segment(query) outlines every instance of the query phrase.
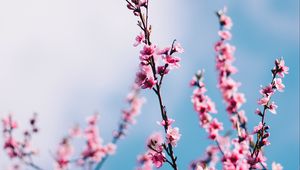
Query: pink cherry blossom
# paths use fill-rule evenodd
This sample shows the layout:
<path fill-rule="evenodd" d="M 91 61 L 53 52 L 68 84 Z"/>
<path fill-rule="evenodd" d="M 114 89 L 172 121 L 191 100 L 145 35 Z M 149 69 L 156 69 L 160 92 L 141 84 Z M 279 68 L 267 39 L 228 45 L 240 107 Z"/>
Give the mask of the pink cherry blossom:
<path fill-rule="evenodd" d="M 224 31 L 219 31 L 218 33 L 220 37 L 224 40 L 230 40 L 232 36 L 230 32 L 226 30 Z"/>
<path fill-rule="evenodd" d="M 153 164 L 154 164 L 156 168 L 160 168 L 166 160 L 165 155 L 164 157 L 164 153 L 160 152 L 153 154 L 150 156 Z"/>
<path fill-rule="evenodd" d="M 281 164 L 280 163 L 272 162 L 272 170 L 283 170 L 283 168 Z"/>
<path fill-rule="evenodd" d="M 167 143 L 169 143 L 173 146 L 176 146 L 178 141 L 179 141 L 179 140 L 181 136 L 181 134 L 179 132 L 179 128 L 177 127 L 174 128 L 170 127 L 167 129 L 167 133 L 166 137 L 167 139 Z"/>
<path fill-rule="evenodd" d="M 146 72 L 142 70 L 136 74 L 136 83 L 143 89 L 148 89 L 146 88 L 152 89 L 155 85 L 157 82 L 153 77 L 148 75 L 147 72 Z"/>
<path fill-rule="evenodd" d="M 273 94 L 274 92 L 273 88 L 271 84 L 269 84 L 269 85 L 265 87 L 260 90 L 260 93 L 263 95 L 269 96 Z"/>
<path fill-rule="evenodd" d="M 261 123 L 260 121 L 258 125 L 254 127 L 253 133 L 258 133 L 263 127 L 262 121 Z"/>
<path fill-rule="evenodd" d="M 276 114 L 276 110 L 278 106 L 274 103 L 276 102 L 272 102 L 269 106 L 269 111 L 274 114 Z"/>
<path fill-rule="evenodd" d="M 155 55 L 156 45 L 144 45 L 143 50 L 140 51 L 141 56 L 139 57 L 143 60 L 149 60 L 152 55 L 153 57 L 154 53 Z"/>
<path fill-rule="evenodd" d="M 158 66 L 157 69 L 157 73 L 161 75 L 164 75 L 169 73 L 169 70 L 166 66 L 166 65 L 162 66 Z"/>
<path fill-rule="evenodd" d="M 282 79 L 280 78 L 275 78 L 274 81 L 274 85 L 278 91 L 283 92 L 283 90 L 285 87 L 286 86 L 282 83 Z"/>
<path fill-rule="evenodd" d="M 181 45 L 181 44 L 176 42 L 176 44 L 175 42 L 172 50 L 175 52 L 182 53 L 184 52 L 184 50 Z"/>
<path fill-rule="evenodd" d="M 218 131 L 219 130 L 223 130 L 223 124 L 220 122 L 215 118 L 210 122 L 208 129 L 209 129 L 209 131 L 217 130 Z"/>
<path fill-rule="evenodd" d="M 168 128 L 171 124 L 172 126 L 172 123 L 176 122 L 174 121 L 176 120 L 168 118 L 168 120 L 167 121 L 163 120 L 162 120 L 160 124 L 163 126 L 168 126 Z"/>
<path fill-rule="evenodd" d="M 20 136 L 16 137 L 16 131 L 19 130 L 18 122 L 17 121 L 13 119 L 13 115 L 11 114 L 10 114 L 6 117 L 2 118 L 3 131 L 3 149 L 8 157 L 13 160 L 14 159 L 21 163 L 19 163 L 14 165 L 14 167 L 16 167 L 20 168 L 21 166 L 22 165 L 33 168 L 40 169 L 40 167 L 34 162 L 34 158 L 38 153 L 38 149 L 34 148 L 34 145 L 32 145 L 32 141 L 34 134 L 35 134 L 40 131 L 39 130 L 37 126 L 37 115 L 35 112 L 32 117 L 32 118 L 29 119 L 29 129 L 24 130 L 23 135 L 19 137 Z"/>
<path fill-rule="evenodd" d="M 277 73 L 279 76 L 283 78 L 285 74 L 288 74 L 289 68 L 290 67 L 285 66 L 285 61 L 282 59 L 276 59 L 275 62 L 275 67 L 273 68 L 273 72 Z"/>
<path fill-rule="evenodd" d="M 221 14 L 220 19 L 221 26 L 222 25 L 227 29 L 231 29 L 231 28 L 233 24 L 230 17 L 225 15 L 226 14 Z"/>
<path fill-rule="evenodd" d="M 116 151 L 117 146 L 116 145 L 112 143 L 108 143 L 105 147 L 105 152 L 110 155 L 113 155 Z"/>
<path fill-rule="evenodd" d="M 174 57 L 170 55 L 167 55 L 164 59 L 164 60 L 170 67 L 171 68 L 179 68 L 180 66 L 179 62 L 180 62 L 181 59 L 178 57 Z"/>
<path fill-rule="evenodd" d="M 137 35 L 135 39 L 136 42 L 132 45 L 135 47 L 144 42 L 145 38 L 144 32 L 143 34 L 141 31 L 140 35 Z"/>
<path fill-rule="evenodd" d="M 262 98 L 258 100 L 258 104 L 263 106 L 267 105 L 270 99 L 269 97 L 266 96 L 262 97 Z"/>
<path fill-rule="evenodd" d="M 157 51 L 157 55 L 168 55 L 169 51 L 170 51 L 171 47 L 166 47 Z"/>
<path fill-rule="evenodd" d="M 151 159 L 151 155 L 147 153 L 141 155 L 139 155 L 137 159 L 138 161 L 139 166 L 135 169 L 138 170 L 152 170 L 153 164 Z"/>

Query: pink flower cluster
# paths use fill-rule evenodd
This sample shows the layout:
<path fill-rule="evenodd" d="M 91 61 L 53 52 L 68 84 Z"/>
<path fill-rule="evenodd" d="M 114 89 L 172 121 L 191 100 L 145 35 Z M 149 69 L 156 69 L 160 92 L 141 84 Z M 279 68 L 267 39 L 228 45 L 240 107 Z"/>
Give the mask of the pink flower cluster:
<path fill-rule="evenodd" d="M 226 104 L 226 109 L 229 115 L 234 128 L 238 130 L 239 136 L 244 139 L 247 132 L 246 127 L 247 118 L 245 115 L 243 110 L 239 110 L 242 104 L 246 102 L 246 100 L 243 93 L 238 92 L 238 88 L 241 84 L 229 76 L 237 72 L 237 70 L 232 64 L 235 59 L 234 55 L 235 47 L 226 42 L 231 39 L 232 36 L 230 32 L 229 32 L 232 26 L 232 22 L 230 17 L 226 15 L 226 8 L 223 9 L 217 12 L 219 20 L 220 26 L 220 31 L 218 32 L 220 39 L 215 45 L 215 50 L 217 54 L 216 57 L 216 68 L 218 71 L 218 86 L 222 94 L 224 100 Z"/>
<path fill-rule="evenodd" d="M 219 130 L 223 130 L 223 124 L 209 114 L 211 112 L 216 113 L 215 105 L 208 96 L 205 95 L 206 90 L 205 85 L 203 82 L 203 72 L 199 71 L 193 78 L 190 84 L 196 87 L 193 93 L 192 100 L 193 105 L 195 110 L 198 114 L 200 125 L 206 130 L 209 135 L 210 139 L 215 141 L 217 146 L 212 145 L 208 147 L 204 158 L 192 162 L 191 167 L 193 169 L 201 169 L 209 168 L 210 170 L 214 170 L 218 159 L 218 153 L 221 153 L 223 157 L 222 160 L 223 170 L 233 170 L 235 169 L 246 170 L 249 166 L 246 160 L 246 153 L 249 153 L 249 144 L 247 140 L 240 141 L 239 139 L 232 139 L 232 141 L 227 137 L 219 134 Z"/>
<path fill-rule="evenodd" d="M 30 129 L 24 131 L 23 134 L 23 139 L 21 140 L 17 139 L 14 134 L 14 131 L 18 129 L 18 124 L 13 118 L 11 114 L 7 115 L 9 116 L 3 118 L 2 120 L 3 130 L 3 135 L 4 145 L 3 147 L 6 152 L 6 153 L 10 159 L 15 159 L 19 161 L 19 164 L 13 165 L 14 169 L 18 168 L 22 165 L 28 166 L 40 170 L 38 169 L 42 169 L 34 163 L 32 157 L 36 155 L 37 154 L 37 150 L 33 148 L 32 143 L 31 145 L 31 140 L 34 134 L 35 134 L 39 131 L 36 125 L 37 117 L 36 113 L 33 116 L 29 121 L 30 127 Z"/>
<path fill-rule="evenodd" d="M 129 104 L 129 109 L 122 109 L 121 120 L 117 130 L 113 132 L 113 137 L 112 141 L 105 145 L 103 145 L 103 140 L 100 135 L 98 122 L 99 116 L 97 113 L 87 118 L 87 126 L 83 131 L 78 124 L 71 128 L 68 135 L 62 139 L 57 149 L 55 157 L 55 168 L 58 170 L 64 170 L 69 168 L 71 164 L 75 163 L 75 165 L 83 167 L 88 166 L 92 167 L 97 163 L 96 169 L 100 169 L 103 163 L 107 158 L 110 155 L 114 154 L 116 150 L 116 144 L 119 139 L 125 135 L 129 125 L 135 123 L 135 119 L 139 114 L 142 106 L 145 100 L 141 97 L 139 95 L 140 88 L 135 84 L 134 84 L 130 92 L 127 96 L 126 100 Z M 74 150 L 71 141 L 75 138 L 80 138 L 84 140 L 86 144 L 84 148 L 80 153 L 80 156 L 73 158 L 74 154 Z"/>
<path fill-rule="evenodd" d="M 163 120 L 161 125 L 163 126 L 166 134 L 166 142 L 163 148 L 171 160 L 168 160 L 163 154 L 162 150 L 156 150 L 150 147 L 155 153 L 151 155 L 151 159 L 157 168 L 161 167 L 164 161 L 169 163 L 174 170 L 178 170 L 176 162 L 177 159 L 174 153 L 173 149 L 176 145 L 181 136 L 177 127 L 173 128 L 171 126 L 171 119 L 169 119 L 166 110 L 166 108 L 163 104 L 163 100 L 161 94 L 161 87 L 163 80 L 164 76 L 169 73 L 170 70 L 180 67 L 180 58 L 174 55 L 177 53 L 183 53 L 184 50 L 179 43 L 174 40 L 171 46 L 160 49 L 156 44 L 152 44 L 150 40 L 151 26 L 148 22 L 148 0 L 127 0 L 127 5 L 128 9 L 132 10 L 134 14 L 139 17 L 138 24 L 142 31 L 136 38 L 136 42 L 134 44 L 135 47 L 141 44 L 143 45 L 143 49 L 140 52 L 139 59 L 140 61 L 139 70 L 136 75 L 136 83 L 143 89 L 150 89 L 154 91 L 159 101 L 160 108 L 162 119 Z"/>
<path fill-rule="evenodd" d="M 119 138 L 125 135 L 127 129 L 130 124 L 135 124 L 136 122 L 135 118 L 140 114 L 141 108 L 143 104 L 145 101 L 145 99 L 141 97 L 139 97 L 139 93 L 140 89 L 137 84 L 134 84 L 131 91 L 127 96 L 126 100 L 129 105 L 129 108 L 125 109 L 122 110 L 121 122 L 120 123 L 118 129 L 113 134 L 114 138 L 118 139 Z"/>
<path fill-rule="evenodd" d="M 195 170 L 200 169 L 205 169 L 214 170 L 215 166 L 218 161 L 218 154 L 221 153 L 222 155 L 222 160 L 223 170 L 232 170 L 239 169 L 237 170 L 260 169 L 265 169 L 267 165 L 266 162 L 266 158 L 261 151 L 261 148 L 265 145 L 269 144 L 267 139 L 269 135 L 268 131 L 269 127 L 264 125 L 266 124 L 261 122 L 254 129 L 254 134 L 257 134 L 257 139 L 256 143 L 254 147 L 250 144 L 253 143 L 253 138 L 251 135 L 247 135 L 246 138 L 233 138 L 232 140 L 227 136 L 219 135 L 218 131 L 223 129 L 222 124 L 217 119 L 212 117 L 209 113 L 216 112 L 214 104 L 209 97 L 205 95 L 206 90 L 205 85 L 203 82 L 203 72 L 199 71 L 193 78 L 190 85 L 197 87 L 196 88 L 193 93 L 192 98 L 192 102 L 195 110 L 198 114 L 200 125 L 209 133 L 209 138 L 216 141 L 217 146 L 212 145 L 208 147 L 206 152 L 205 157 L 195 161 L 191 165 L 191 169 Z M 261 90 L 263 97 L 267 95 L 273 94 L 276 89 L 275 83 L 276 75 L 273 75 L 273 80 L 271 84 L 272 90 L 265 88 Z M 268 108 L 272 113 L 272 107 L 269 106 L 274 102 L 270 104 L 270 100 L 268 100 L 266 105 L 263 105 L 265 110 L 263 112 L 257 111 L 257 114 L 264 118 L 265 112 Z M 273 70 L 277 68 L 277 63 L 281 62 L 277 59 L 275 63 L 275 67 Z M 278 71 L 271 71 L 275 74 L 278 74 Z M 286 72 L 281 75 L 287 74 Z M 279 68 L 276 70 L 280 70 L 280 66 Z"/>
<path fill-rule="evenodd" d="M 203 71 L 198 71 L 196 75 L 193 78 L 190 84 L 191 85 L 196 87 L 194 91 L 192 96 L 192 100 L 191 100 L 194 107 L 194 110 L 198 113 L 199 123 L 200 121 L 200 126 L 206 130 L 209 135 L 209 138 L 216 141 L 219 136 L 219 131 L 224 129 L 223 128 L 223 124 L 219 122 L 216 118 L 211 118 L 213 117 L 209 114 L 212 113 L 217 113 L 217 111 L 215 107 L 215 103 L 208 97 L 210 96 L 205 95 L 206 90 L 205 85 L 202 80 L 203 80 Z"/>
<path fill-rule="evenodd" d="M 169 147 L 168 145 L 176 146 L 178 140 L 180 139 L 181 135 L 178 128 L 177 127 L 173 128 L 171 127 L 167 129 L 166 139 L 165 143 L 161 134 L 157 132 L 152 134 L 147 140 L 147 151 L 143 154 L 138 156 L 138 165 L 137 170 L 152 170 L 153 164 L 156 168 L 160 168 L 166 162 L 170 164 L 172 167 L 172 163 L 166 156 L 166 154 L 170 156 L 170 152 L 168 148 Z M 169 122 L 168 120 L 169 125 L 167 126 L 171 125 L 172 120 L 171 118 Z M 163 124 L 167 122 L 165 122 L 160 123 L 164 126 Z"/>
<path fill-rule="evenodd" d="M 161 133 L 156 132 L 151 135 L 150 136 L 147 140 L 147 146 L 146 144 L 147 150 L 144 154 L 138 156 L 137 161 L 138 159 L 138 167 L 135 169 L 138 170 L 151 170 L 153 169 L 153 165 L 157 168 L 161 167 L 166 160 L 165 155 L 163 152 L 163 138 L 161 134 Z"/>
<path fill-rule="evenodd" d="M 143 50 L 140 51 L 140 69 L 137 75 L 136 83 L 142 87 L 144 89 L 149 88 L 151 89 L 160 82 L 157 81 L 157 76 L 161 76 L 162 77 L 166 74 L 168 74 L 170 69 L 176 68 L 180 67 L 180 58 L 172 55 L 177 52 L 182 54 L 183 50 L 179 43 L 174 42 L 171 47 L 167 47 L 163 49 L 159 49 L 156 45 L 150 45 L 144 44 Z"/>
<path fill-rule="evenodd" d="M 70 142 L 71 138 L 71 137 L 72 136 L 63 138 L 58 147 L 56 151 L 55 158 L 55 170 L 64 170 L 69 168 L 69 164 L 71 163 L 71 158 L 74 152 L 74 149 Z"/>
<path fill-rule="evenodd" d="M 183 53 L 184 50 L 179 43 L 173 42 L 171 46 L 163 48 L 164 49 L 159 49 L 157 45 L 151 43 L 150 40 L 151 26 L 148 25 L 148 16 L 145 16 L 145 14 L 148 15 L 148 0 L 131 0 L 131 2 L 127 0 L 127 5 L 128 9 L 132 10 L 134 14 L 140 18 L 140 21 L 138 21 L 138 25 L 143 32 L 142 32 L 135 38 L 136 42 L 134 44 L 135 47 L 141 44 L 143 45 L 143 49 L 140 52 L 140 68 L 137 74 L 136 83 L 143 89 L 147 88 L 151 89 L 155 86 L 157 86 L 162 82 L 156 77 L 160 76 L 162 81 L 162 77 L 166 74 L 168 74 L 170 69 L 176 68 L 180 67 L 180 58 L 172 55 L 175 53 Z"/>
<path fill-rule="evenodd" d="M 106 155 L 110 155 L 114 154 L 116 149 L 116 144 L 110 143 L 103 145 L 103 141 L 99 134 L 98 123 L 99 114 L 95 114 L 87 118 L 87 126 L 84 130 L 80 130 L 78 126 L 76 126 L 69 132 L 71 132 L 69 136 L 64 138 L 57 149 L 55 158 L 56 162 L 55 165 L 55 169 L 60 170 L 64 170 L 69 168 L 69 163 L 75 162 L 77 166 L 86 166 L 87 162 L 91 167 L 96 163 L 101 161 Z M 73 148 L 70 144 L 70 139 L 75 137 L 81 137 L 85 139 L 86 144 L 84 148 L 80 153 L 79 159 L 70 160 L 73 153 Z"/>
<path fill-rule="evenodd" d="M 196 87 L 192 96 L 192 102 L 195 110 L 198 114 L 200 125 L 202 127 L 208 132 L 210 138 L 216 142 L 216 146 L 213 145 L 209 146 L 205 154 L 205 157 L 195 161 L 190 166 L 192 170 L 205 169 L 214 170 L 215 166 L 218 161 L 218 154 L 220 153 L 222 157 L 221 161 L 223 170 L 238 170 L 261 169 L 267 169 L 266 158 L 261 150 L 264 146 L 269 144 L 268 138 L 269 136 L 269 126 L 266 126 L 265 119 L 265 114 L 268 109 L 271 113 L 276 113 L 277 105 L 269 100 L 276 90 L 283 91 L 284 85 L 281 78 L 288 73 L 289 68 L 285 64 L 283 59 L 275 59 L 275 66 L 272 70 L 273 78 L 270 84 L 260 90 L 262 97 L 258 100 L 258 104 L 263 106 L 263 111 L 257 109 L 256 114 L 261 117 L 261 121 L 254 129 L 253 134 L 257 135 L 255 143 L 253 135 L 248 134 L 246 126 L 247 119 L 243 110 L 239 110 L 240 106 L 245 102 L 244 95 L 238 92 L 238 88 L 239 84 L 229 77 L 232 73 L 236 73 L 236 69 L 231 64 L 234 58 L 233 55 L 234 47 L 226 43 L 225 40 L 229 40 L 232 35 L 228 31 L 232 26 L 232 22 L 230 18 L 224 14 L 226 10 L 222 10 L 217 13 L 220 21 L 221 29 L 219 33 L 221 40 L 216 44 L 215 48 L 217 52 L 217 69 L 219 72 L 219 87 L 221 91 L 227 107 L 227 111 L 230 115 L 230 119 L 233 124 L 233 128 L 238 131 L 237 137 L 232 139 L 226 134 L 223 136 L 219 134 L 219 130 L 223 129 L 222 123 L 215 118 L 212 118 L 211 113 L 216 113 L 215 105 L 205 93 L 207 91 L 203 82 L 203 72 L 199 71 L 193 78 L 190 84 L 191 85 Z M 279 164 L 273 164 L 271 169 L 279 169 L 283 167 Z"/>
<path fill-rule="evenodd" d="M 275 114 L 277 106 L 274 101 L 271 101 L 271 98 L 277 90 L 280 92 L 282 92 L 285 86 L 282 82 L 282 78 L 283 78 L 285 74 L 288 74 L 289 67 L 285 66 L 285 63 L 283 59 L 276 59 L 274 68 L 272 70 L 272 80 L 270 84 L 260 90 L 260 94 L 263 96 L 258 100 L 258 105 L 262 106 L 263 108 L 261 112 L 261 110 L 257 108 L 255 112 L 259 117 L 260 115 L 261 120 L 258 125 L 254 127 L 253 134 L 256 134 L 256 141 L 253 149 L 251 155 L 252 164 L 252 168 L 257 168 L 258 163 L 262 163 L 259 156 L 263 154 L 261 150 L 264 146 L 268 145 L 271 143 L 267 140 L 270 135 L 269 131 L 270 127 L 266 125 L 265 119 L 266 113 L 267 110 Z"/>

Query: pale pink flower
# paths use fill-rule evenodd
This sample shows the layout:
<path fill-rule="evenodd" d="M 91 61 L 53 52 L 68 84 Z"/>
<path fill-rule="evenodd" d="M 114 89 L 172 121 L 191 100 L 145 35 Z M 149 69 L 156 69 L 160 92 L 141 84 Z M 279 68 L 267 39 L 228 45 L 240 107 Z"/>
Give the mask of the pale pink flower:
<path fill-rule="evenodd" d="M 175 52 L 182 53 L 184 52 L 184 50 L 180 44 L 181 43 L 175 43 L 172 50 Z"/>
<path fill-rule="evenodd" d="M 148 76 L 147 74 L 148 73 L 143 70 L 139 71 L 136 75 L 136 79 L 135 82 L 143 89 L 149 88 L 150 89 L 154 87 L 157 82 L 152 76 Z"/>
<path fill-rule="evenodd" d="M 112 143 L 109 143 L 107 144 L 105 150 L 106 148 L 106 153 L 109 155 L 113 155 L 115 153 L 117 146 L 116 145 Z"/>
<path fill-rule="evenodd" d="M 238 162 L 238 163 L 235 170 L 249 170 L 251 166 L 249 165 L 246 159 L 241 160 L 243 161 Z"/>
<path fill-rule="evenodd" d="M 69 139 L 67 138 L 63 138 L 57 149 L 55 157 L 56 162 L 55 163 L 55 169 L 60 170 L 64 170 L 68 168 L 69 167 L 70 159 L 74 151 L 74 150 L 72 146 L 69 142 Z"/>
<path fill-rule="evenodd" d="M 258 104 L 263 106 L 267 105 L 268 101 L 269 101 L 269 97 L 265 96 L 263 97 L 262 98 L 258 100 Z"/>
<path fill-rule="evenodd" d="M 167 68 L 165 67 L 167 66 L 158 66 L 157 69 L 157 73 L 161 75 L 164 75 L 169 73 L 169 69 Z"/>
<path fill-rule="evenodd" d="M 176 146 L 178 141 L 179 141 L 179 140 L 181 136 L 181 134 L 179 132 L 179 128 L 177 127 L 174 128 L 170 127 L 167 129 L 167 133 L 166 137 L 167 139 L 167 143 L 169 143 L 173 146 Z"/>
<path fill-rule="evenodd" d="M 260 92 L 263 96 L 264 95 L 268 96 L 273 94 L 274 92 L 273 88 L 271 84 L 269 84 L 269 85 L 261 89 Z"/>
<path fill-rule="evenodd" d="M 173 119 L 168 118 L 168 120 L 167 121 L 163 120 L 162 120 L 160 124 L 163 126 L 166 126 L 167 124 L 168 127 L 173 123 L 176 121 Z"/>
<path fill-rule="evenodd" d="M 164 59 L 164 60 L 170 67 L 171 68 L 179 68 L 180 66 L 179 62 L 180 62 L 181 59 L 179 57 L 175 57 L 170 55 L 167 55 Z"/>
<path fill-rule="evenodd" d="M 285 61 L 282 59 L 276 59 L 275 62 L 275 68 L 272 70 L 275 70 L 279 76 L 283 78 L 285 74 L 288 74 L 289 68 L 290 67 L 285 66 Z"/>
<path fill-rule="evenodd" d="M 225 31 L 221 30 L 223 31 L 218 31 L 218 33 L 221 38 L 225 40 L 230 40 L 232 36 L 230 32 L 226 30 Z"/>
<path fill-rule="evenodd" d="M 267 133 L 265 137 L 266 138 L 263 138 L 262 143 L 263 147 L 265 145 L 270 145 L 270 143 L 268 139 L 269 135 L 269 133 Z"/>
<path fill-rule="evenodd" d="M 162 152 L 163 148 L 162 149 L 163 138 L 161 133 L 157 132 L 156 132 L 152 134 L 148 137 L 147 142 L 147 147 L 151 146 L 154 149 L 159 152 Z M 151 153 L 155 152 L 156 151 L 150 150 L 148 151 Z"/>
<path fill-rule="evenodd" d="M 235 170 L 236 165 L 238 162 L 239 158 L 239 154 L 235 152 L 226 152 L 223 158 L 223 170 Z"/>
<path fill-rule="evenodd" d="M 225 15 L 226 14 L 222 14 L 220 17 L 220 21 L 221 25 L 222 25 L 227 29 L 231 29 L 232 25 L 233 25 L 232 21 L 230 17 Z"/>
<path fill-rule="evenodd" d="M 146 78 L 141 87 L 142 89 L 146 89 L 147 88 L 152 89 L 155 85 L 157 83 L 156 79 L 155 81 L 153 77 L 148 77 L 150 78 Z"/>
<path fill-rule="evenodd" d="M 135 169 L 137 170 L 152 170 L 153 164 L 151 159 L 151 155 L 148 153 L 144 153 L 146 154 L 139 155 L 137 158 L 138 162 L 141 165 Z"/>
<path fill-rule="evenodd" d="M 255 111 L 255 114 L 262 116 L 262 112 L 257 108 Z"/>
<path fill-rule="evenodd" d="M 207 111 L 211 113 L 217 113 L 216 106 L 215 108 L 215 104 L 207 95 L 206 100 L 207 104 L 206 102 L 207 106 Z"/>
<path fill-rule="evenodd" d="M 283 170 L 283 167 L 280 163 L 272 162 L 272 170 Z"/>
<path fill-rule="evenodd" d="M 276 102 L 272 102 L 269 106 L 269 111 L 274 114 L 276 114 L 276 110 L 278 106 L 274 103 Z"/>
<path fill-rule="evenodd" d="M 156 152 L 158 153 L 151 154 L 151 158 L 152 162 L 155 166 L 156 168 L 160 168 L 166 160 L 165 155 L 164 157 L 164 153 L 160 152 Z"/>
<path fill-rule="evenodd" d="M 244 110 L 242 110 L 237 113 L 241 122 L 244 123 L 246 123 L 248 119 L 247 118 Z"/>
<path fill-rule="evenodd" d="M 154 55 L 156 49 L 156 45 L 146 45 L 142 48 L 144 49 L 140 51 L 141 56 L 140 58 L 144 60 L 148 60 L 150 57 Z"/>
<path fill-rule="evenodd" d="M 257 132 L 261 130 L 263 126 L 262 122 L 258 122 L 260 123 L 258 125 L 254 127 L 253 134 L 257 133 L 259 133 Z"/>
<path fill-rule="evenodd" d="M 157 53 L 157 55 L 168 55 L 169 51 L 170 51 L 170 47 L 166 47 L 166 48 L 158 50 Z"/>
<path fill-rule="evenodd" d="M 3 118 L 2 121 L 4 128 L 10 127 L 10 128 L 14 129 L 18 128 L 18 123 L 14 120 L 12 119 L 12 115 L 11 114 L 8 116 Z"/>
<path fill-rule="evenodd" d="M 215 118 L 210 122 L 208 130 L 209 129 L 211 130 L 209 131 L 216 130 L 223 130 L 223 124 L 220 122 Z"/>
<path fill-rule="evenodd" d="M 233 61 L 234 60 L 234 56 L 233 55 L 236 49 L 235 47 L 227 43 L 226 44 L 222 44 L 220 47 L 219 51 L 222 55 L 223 58 L 229 61 Z"/>
<path fill-rule="evenodd" d="M 236 103 L 236 107 L 238 108 L 242 107 L 240 106 L 246 102 L 246 100 L 245 95 L 242 93 L 235 93 L 233 96 L 234 100 L 235 98 Z"/>
<path fill-rule="evenodd" d="M 144 33 L 141 32 L 139 36 L 138 34 L 135 39 L 136 42 L 132 45 L 135 47 L 142 43 L 145 39 L 145 37 Z"/>
<path fill-rule="evenodd" d="M 275 78 L 274 81 L 274 85 L 278 91 L 283 92 L 283 90 L 285 87 L 286 86 L 282 83 L 282 79 L 280 78 Z"/>

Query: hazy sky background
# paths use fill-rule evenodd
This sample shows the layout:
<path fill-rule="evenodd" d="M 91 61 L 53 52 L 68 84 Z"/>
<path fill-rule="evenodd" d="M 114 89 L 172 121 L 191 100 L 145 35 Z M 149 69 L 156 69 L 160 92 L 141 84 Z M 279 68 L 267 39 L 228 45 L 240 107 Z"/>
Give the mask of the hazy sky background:
<path fill-rule="evenodd" d="M 105 142 L 110 141 L 112 130 L 116 128 L 121 109 L 127 107 L 124 99 L 131 86 L 138 63 L 138 53 L 140 49 L 132 46 L 135 37 L 140 31 L 136 25 L 136 19 L 126 7 L 125 0 L 114 1 L 92 0 L 87 1 L 73 0 L 22 0 L 8 1 L 0 0 L 0 117 L 12 112 L 20 122 L 22 127 L 26 127 L 28 118 L 35 112 L 39 113 L 39 126 L 42 132 L 34 138 L 35 145 L 40 148 L 40 155 L 36 161 L 47 169 L 52 169 L 52 159 L 48 151 L 54 151 L 60 139 L 74 123 L 84 124 L 83 119 L 98 110 L 101 114 L 100 130 Z M 283 56 L 291 72 L 283 80 L 286 86 L 285 92 L 276 94 L 274 99 L 279 107 L 277 115 L 267 115 L 267 121 L 271 127 L 271 145 L 266 148 L 269 166 L 272 161 L 280 162 L 287 170 L 299 168 L 299 1 L 293 0 L 286 1 L 276 0 L 217 1 L 191 0 L 153 0 L 150 4 L 150 21 L 153 27 L 153 42 L 162 47 L 168 45 L 176 38 L 185 48 L 180 69 L 172 72 L 165 80 L 163 95 L 170 117 L 176 119 L 175 125 L 181 128 L 182 137 L 175 151 L 177 155 L 180 169 L 186 169 L 190 161 L 201 156 L 209 142 L 203 129 L 199 128 L 197 118 L 190 102 L 192 91 L 188 85 L 190 79 L 199 68 L 205 68 L 208 94 L 217 103 L 218 115 L 229 129 L 229 124 L 219 92 L 216 87 L 216 76 L 213 45 L 217 40 L 218 21 L 214 12 L 227 4 L 228 14 L 233 18 L 234 25 L 232 30 L 233 36 L 231 43 L 237 47 L 235 64 L 240 71 L 234 78 L 242 82 L 240 90 L 246 94 L 247 102 L 243 107 L 247 113 L 250 128 L 257 124 L 259 118 L 252 113 L 257 108 L 256 101 L 260 96 L 258 91 L 261 85 L 269 83 L 271 79 L 270 71 L 276 57 Z M 160 119 L 158 103 L 153 93 L 148 90 L 142 93 L 148 99 L 136 125 L 130 129 L 128 137 L 120 142 L 117 154 L 109 159 L 103 168 L 104 170 L 133 169 L 136 163 L 136 155 L 145 151 L 145 139 L 151 132 L 162 130 L 155 122 Z M 0 151 L 0 170 L 10 164 L 4 154 Z M 160 169 L 168 169 L 167 165 Z"/>

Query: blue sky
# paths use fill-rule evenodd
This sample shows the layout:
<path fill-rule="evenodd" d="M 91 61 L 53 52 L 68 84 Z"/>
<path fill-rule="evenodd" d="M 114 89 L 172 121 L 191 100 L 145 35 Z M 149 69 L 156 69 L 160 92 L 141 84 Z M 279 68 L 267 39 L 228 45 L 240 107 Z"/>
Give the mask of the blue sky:
<path fill-rule="evenodd" d="M 82 119 L 98 110 L 101 114 L 101 122 L 100 129 L 105 141 L 110 141 L 112 130 L 116 127 L 121 109 L 125 107 L 124 98 L 129 89 L 137 67 L 139 49 L 132 46 L 135 37 L 139 32 L 135 17 L 127 10 L 125 1 L 98 1 L 62 0 L 40 1 L 34 0 L 20 1 L 0 1 L 0 76 L 0 117 L 12 111 L 23 125 L 32 112 L 39 112 L 41 132 L 35 139 L 35 145 L 41 148 L 38 162 L 48 167 L 52 166 L 49 150 L 54 150 L 59 140 L 75 121 L 83 124 Z M 163 95 L 168 112 L 176 121 L 175 125 L 181 129 L 182 138 L 175 151 L 179 157 L 180 169 L 186 169 L 190 161 L 200 156 L 209 142 L 203 129 L 199 128 L 196 115 L 189 100 L 193 90 L 188 87 L 189 80 L 198 69 L 205 69 L 208 94 L 216 102 L 219 113 L 218 118 L 223 120 L 228 129 L 229 124 L 219 92 L 216 86 L 216 73 L 214 65 L 214 56 L 213 45 L 217 39 L 218 22 L 214 12 L 226 5 L 234 23 L 232 30 L 233 36 L 231 43 L 237 47 L 235 64 L 240 71 L 233 77 L 242 83 L 240 91 L 245 93 L 248 102 L 243 106 L 249 119 L 249 127 L 253 127 L 259 120 L 253 113 L 256 107 L 256 101 L 259 97 L 259 87 L 269 82 L 271 78 L 270 70 L 273 66 L 274 59 L 283 56 L 290 69 L 290 74 L 283 80 L 286 86 L 285 92 L 276 94 L 274 99 L 279 107 L 277 115 L 267 115 L 267 121 L 271 127 L 271 145 L 266 148 L 269 165 L 272 161 L 281 162 L 286 169 L 299 169 L 299 2 L 274 0 L 218 1 L 191 0 L 187 1 L 171 0 L 154 0 L 150 5 L 150 21 L 153 26 L 153 41 L 161 47 L 169 45 L 175 37 L 185 48 L 180 69 L 172 72 L 165 80 Z M 158 103 L 153 93 L 146 90 L 142 93 L 148 100 L 135 126 L 131 128 L 128 137 L 120 142 L 117 154 L 109 159 L 103 168 L 107 170 L 124 169 L 134 169 L 136 156 L 144 151 L 145 139 L 151 132 L 162 130 L 155 122 L 160 119 Z M 10 162 L 0 152 L 0 167 L 5 167 Z M 166 165 L 163 169 L 169 169 Z"/>

